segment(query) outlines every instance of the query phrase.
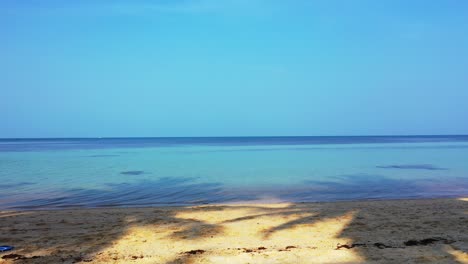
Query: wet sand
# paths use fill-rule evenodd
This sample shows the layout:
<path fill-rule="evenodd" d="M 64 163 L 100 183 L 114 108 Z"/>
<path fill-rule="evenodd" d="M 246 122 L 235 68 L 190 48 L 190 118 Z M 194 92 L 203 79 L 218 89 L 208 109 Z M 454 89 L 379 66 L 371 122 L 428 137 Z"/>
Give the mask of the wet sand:
<path fill-rule="evenodd" d="M 468 263 L 468 199 L 429 199 L 417 200 L 370 201 L 290 204 L 248 204 L 177 207 L 104 209 L 83 209 L 52 211 L 0 211 L 0 244 L 16 246 L 15 250 L 0 254 L 0 263 L 159 263 L 163 264 L 186 263 L 352 263 Z"/>

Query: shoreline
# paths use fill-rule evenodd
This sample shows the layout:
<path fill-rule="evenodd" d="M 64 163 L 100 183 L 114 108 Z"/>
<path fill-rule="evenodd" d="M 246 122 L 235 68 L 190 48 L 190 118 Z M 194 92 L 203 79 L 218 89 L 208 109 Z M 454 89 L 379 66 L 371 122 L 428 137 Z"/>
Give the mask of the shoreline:
<path fill-rule="evenodd" d="M 77 206 L 45 207 L 19 207 L 0 208 L 0 213 L 5 212 L 29 212 L 27 211 L 40 212 L 70 210 L 74 211 L 77 210 L 95 210 L 118 209 L 137 209 L 160 208 L 174 208 L 172 209 L 181 208 L 193 207 L 216 206 L 225 206 L 248 205 L 263 205 L 286 204 L 316 204 L 339 203 L 375 202 L 402 201 L 434 200 L 461 199 L 468 199 L 466 195 L 447 195 L 445 196 L 437 196 L 431 197 L 427 196 L 417 197 L 403 197 L 373 198 L 351 199 L 324 200 L 314 201 L 294 201 L 282 200 L 274 198 L 259 199 L 253 200 L 243 200 L 228 202 L 198 203 L 162 204 L 153 204 L 145 206 L 143 205 L 134 206 L 130 205 L 102 206 Z"/>
<path fill-rule="evenodd" d="M 0 244 L 15 246 L 16 250 L 0 253 L 0 263 L 161 263 L 165 264 L 186 263 L 393 263 L 415 262 L 422 263 L 468 263 L 468 198 L 443 198 L 415 199 L 370 200 L 293 203 L 239 203 L 184 206 L 86 208 L 43 210 L 12 210 L 0 211 Z"/>

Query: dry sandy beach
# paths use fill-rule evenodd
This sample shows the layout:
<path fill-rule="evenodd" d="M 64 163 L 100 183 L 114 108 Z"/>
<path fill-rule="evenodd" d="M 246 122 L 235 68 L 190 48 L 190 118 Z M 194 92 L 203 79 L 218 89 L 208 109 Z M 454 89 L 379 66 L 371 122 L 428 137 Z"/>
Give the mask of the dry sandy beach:
<path fill-rule="evenodd" d="M 14 251 L 0 253 L 0 263 L 159 263 L 163 264 L 184 263 L 468 263 L 468 199 L 429 199 L 423 200 L 369 201 L 324 203 L 216 205 L 189 207 L 133 208 L 113 209 L 85 209 L 50 211 L 4 211 L 0 213 L 0 243 L 17 247 Z"/>

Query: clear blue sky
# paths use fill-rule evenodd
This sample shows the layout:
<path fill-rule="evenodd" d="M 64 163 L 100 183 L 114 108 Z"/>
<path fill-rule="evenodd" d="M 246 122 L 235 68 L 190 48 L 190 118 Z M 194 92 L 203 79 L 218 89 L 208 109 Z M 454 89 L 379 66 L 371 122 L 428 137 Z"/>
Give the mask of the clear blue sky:
<path fill-rule="evenodd" d="M 443 134 L 468 134 L 468 1 L 454 0 L 318 1 L 246 0 L 74 1 L 26 1 L 4 0 L 0 2 L 0 137 L 185 136 L 340 135 Z"/>

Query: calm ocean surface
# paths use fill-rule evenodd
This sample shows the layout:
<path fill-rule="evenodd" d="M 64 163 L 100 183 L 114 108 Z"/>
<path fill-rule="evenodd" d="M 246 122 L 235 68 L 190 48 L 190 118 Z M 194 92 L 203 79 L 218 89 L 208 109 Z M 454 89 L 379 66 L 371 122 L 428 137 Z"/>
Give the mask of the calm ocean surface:
<path fill-rule="evenodd" d="M 299 202 L 367 199 L 449 197 L 468 196 L 468 136 L 404 136 L 398 137 L 261 137 L 219 138 L 129 138 L 93 139 L 0 139 L 0 209 L 38 209 L 51 208 L 173 205 L 260 201 L 265 202 L 286 201 Z"/>

